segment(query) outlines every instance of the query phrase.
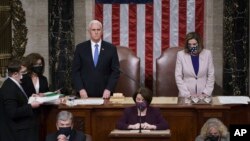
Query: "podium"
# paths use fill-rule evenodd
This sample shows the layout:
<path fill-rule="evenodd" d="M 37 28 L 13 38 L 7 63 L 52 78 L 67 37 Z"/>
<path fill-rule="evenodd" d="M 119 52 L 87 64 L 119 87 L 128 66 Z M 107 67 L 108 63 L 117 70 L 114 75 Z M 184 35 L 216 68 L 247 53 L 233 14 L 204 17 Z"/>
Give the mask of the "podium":
<path fill-rule="evenodd" d="M 142 130 L 141 134 L 140 132 L 139 134 L 139 130 L 120 130 L 114 129 L 116 130 L 111 131 L 109 135 L 110 141 L 153 141 L 151 140 L 160 141 L 169 141 L 170 139 L 171 134 L 169 129 L 167 130 Z"/>

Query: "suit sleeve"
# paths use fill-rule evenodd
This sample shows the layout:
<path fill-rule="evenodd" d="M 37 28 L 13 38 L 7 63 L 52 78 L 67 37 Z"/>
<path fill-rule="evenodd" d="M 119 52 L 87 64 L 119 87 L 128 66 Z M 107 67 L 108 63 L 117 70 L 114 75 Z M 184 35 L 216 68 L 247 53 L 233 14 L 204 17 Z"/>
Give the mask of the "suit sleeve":
<path fill-rule="evenodd" d="M 17 94 L 16 88 L 13 87 L 8 89 L 8 93 L 7 91 L 2 91 L 5 93 L 4 96 L 4 104 L 5 110 L 7 114 L 11 119 L 16 120 L 21 119 L 26 117 L 30 117 L 33 116 L 33 112 L 32 108 L 30 104 L 24 104 L 20 106 L 18 103 L 19 100 L 20 102 L 20 97 L 16 96 L 20 93 Z"/>
<path fill-rule="evenodd" d="M 155 124 L 157 128 L 155 129 L 158 130 L 164 130 L 169 129 L 168 123 L 167 122 L 164 118 L 160 112 L 160 110 L 159 109 L 155 109 L 154 117 L 155 115 L 157 118 L 156 124 Z"/>
<path fill-rule="evenodd" d="M 118 79 L 120 75 L 119 67 L 120 67 L 118 56 L 117 50 L 118 49 L 114 46 L 111 47 L 114 48 L 112 57 L 111 68 L 111 74 L 108 81 L 106 88 L 107 89 L 111 91 L 114 91 L 114 89 L 118 80 Z"/>
<path fill-rule="evenodd" d="M 179 92 L 179 96 L 182 97 L 187 97 L 191 95 L 186 85 L 185 86 L 185 82 L 183 80 L 183 63 L 181 58 L 182 58 L 181 54 L 182 56 L 181 52 L 178 52 L 177 55 L 176 65 L 175 72 L 175 76 L 176 82 Z"/>
<path fill-rule="evenodd" d="M 81 65 L 82 67 L 81 62 L 80 55 L 79 51 L 80 52 L 79 50 L 81 46 L 78 45 L 76 48 L 74 55 L 74 57 L 72 67 L 72 77 L 74 86 L 78 93 L 81 89 L 84 89 L 83 81 L 82 83 L 80 72 L 81 72 Z"/>
<path fill-rule="evenodd" d="M 207 75 L 207 79 L 206 83 L 205 88 L 203 91 L 203 93 L 208 94 L 206 95 L 211 95 L 214 88 L 215 77 L 214 74 L 214 66 L 213 59 L 210 49 L 208 52 L 208 68 L 207 68 L 208 70 Z"/>
<path fill-rule="evenodd" d="M 127 130 L 130 123 L 128 123 L 128 117 L 134 115 L 132 114 L 137 114 L 135 113 L 131 113 L 129 109 L 127 108 L 125 108 L 122 116 L 118 121 L 116 125 L 116 128 L 122 130 Z"/>

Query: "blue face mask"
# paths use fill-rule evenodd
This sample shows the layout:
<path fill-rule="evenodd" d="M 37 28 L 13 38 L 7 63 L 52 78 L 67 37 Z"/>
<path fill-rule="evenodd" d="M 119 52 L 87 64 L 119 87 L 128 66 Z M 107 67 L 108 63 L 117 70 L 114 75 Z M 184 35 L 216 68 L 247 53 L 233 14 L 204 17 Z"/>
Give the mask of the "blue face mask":
<path fill-rule="evenodd" d="M 191 54 L 196 54 L 197 50 L 198 50 L 198 46 L 193 46 L 195 47 L 189 47 L 189 50 Z"/>
<path fill-rule="evenodd" d="M 143 111 L 147 108 L 147 104 L 146 101 L 142 101 L 144 102 L 136 102 L 136 104 L 137 108 L 141 111 Z"/>

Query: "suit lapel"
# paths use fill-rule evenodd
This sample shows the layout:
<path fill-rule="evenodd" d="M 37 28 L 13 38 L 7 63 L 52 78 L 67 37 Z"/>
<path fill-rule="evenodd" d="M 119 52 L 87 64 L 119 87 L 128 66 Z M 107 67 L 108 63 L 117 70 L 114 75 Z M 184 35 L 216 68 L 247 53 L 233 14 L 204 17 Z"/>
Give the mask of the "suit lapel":
<path fill-rule="evenodd" d="M 184 58 L 186 62 L 187 66 L 184 66 L 188 68 L 190 73 L 194 76 L 196 77 L 196 74 L 195 74 L 192 62 L 191 57 L 188 53 L 185 53 Z"/>
<path fill-rule="evenodd" d="M 88 42 L 88 44 L 86 49 L 86 53 L 85 54 L 87 59 L 88 57 L 89 63 L 90 61 L 93 67 L 94 69 L 95 67 L 93 57 L 91 43 L 90 39 Z"/>
<path fill-rule="evenodd" d="M 206 61 L 205 56 L 205 52 L 203 49 L 200 53 L 199 58 L 199 69 L 198 76 L 202 75 L 201 74 L 202 71 L 203 73 L 204 66 Z"/>

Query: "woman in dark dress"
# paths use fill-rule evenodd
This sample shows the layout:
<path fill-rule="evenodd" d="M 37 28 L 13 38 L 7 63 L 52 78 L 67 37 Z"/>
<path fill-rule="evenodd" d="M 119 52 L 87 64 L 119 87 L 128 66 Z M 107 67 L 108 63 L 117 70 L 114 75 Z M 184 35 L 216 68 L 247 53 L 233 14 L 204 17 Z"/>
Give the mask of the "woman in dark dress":
<path fill-rule="evenodd" d="M 136 105 L 125 109 L 124 112 L 123 116 L 121 117 L 117 123 L 116 128 L 121 130 L 140 129 L 141 126 L 141 129 L 154 130 L 164 130 L 169 128 L 168 124 L 161 114 L 159 109 L 154 107 L 151 107 L 150 104 L 151 103 L 153 94 L 152 93 L 148 88 L 139 88 L 135 94 L 133 95 L 133 99 Z"/>

